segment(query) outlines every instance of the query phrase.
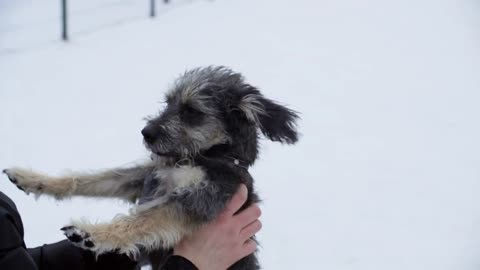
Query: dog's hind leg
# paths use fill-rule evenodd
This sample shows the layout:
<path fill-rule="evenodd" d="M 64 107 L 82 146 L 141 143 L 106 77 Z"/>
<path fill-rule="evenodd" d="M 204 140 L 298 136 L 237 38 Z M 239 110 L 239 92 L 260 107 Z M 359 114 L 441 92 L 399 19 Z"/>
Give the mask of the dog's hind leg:
<path fill-rule="evenodd" d="M 106 197 L 120 198 L 130 201 L 135 201 L 141 194 L 144 179 L 153 170 L 153 165 L 149 163 L 144 165 L 128 168 L 121 168 L 108 170 L 97 173 L 72 173 L 57 177 L 53 177 L 22 168 L 15 168 L 7 169 L 3 171 L 16 186 L 28 193 L 33 193 L 37 195 L 50 195 L 58 199 L 61 199 L 73 196 Z"/>
<path fill-rule="evenodd" d="M 151 208 L 139 211 L 134 211 L 129 215 L 123 215 L 117 216 L 109 223 L 102 223 L 92 224 L 84 222 L 73 222 L 72 225 L 62 228 L 65 234 L 70 241 L 79 247 L 90 250 L 98 254 L 115 251 L 135 257 L 140 251 L 144 251 L 148 252 L 159 249 L 167 250 L 175 246 L 181 239 L 184 235 L 191 233 L 194 229 L 192 222 L 188 222 L 188 218 L 174 205 L 170 204 Z"/>

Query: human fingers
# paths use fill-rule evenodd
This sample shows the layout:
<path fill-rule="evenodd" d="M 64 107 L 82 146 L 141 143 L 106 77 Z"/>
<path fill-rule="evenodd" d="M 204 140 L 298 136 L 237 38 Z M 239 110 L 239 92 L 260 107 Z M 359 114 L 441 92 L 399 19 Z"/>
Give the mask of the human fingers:
<path fill-rule="evenodd" d="M 249 239 L 257 233 L 262 228 L 262 224 L 259 220 L 255 220 L 255 221 L 245 227 L 241 230 L 240 235 L 241 239 L 245 240 L 245 241 Z"/>
<path fill-rule="evenodd" d="M 241 258 L 242 258 L 254 252 L 256 252 L 255 251 L 257 247 L 257 243 L 253 240 L 249 239 L 243 245 L 240 251 L 240 254 Z"/>
<path fill-rule="evenodd" d="M 235 222 L 242 228 L 253 222 L 258 219 L 261 215 L 261 211 L 257 204 L 253 204 L 236 215 L 235 216 Z"/>
<path fill-rule="evenodd" d="M 229 216 L 233 216 L 242 206 L 246 201 L 248 196 L 248 192 L 247 187 L 243 184 L 241 184 L 238 189 L 237 191 L 232 198 L 227 204 L 223 214 Z"/>

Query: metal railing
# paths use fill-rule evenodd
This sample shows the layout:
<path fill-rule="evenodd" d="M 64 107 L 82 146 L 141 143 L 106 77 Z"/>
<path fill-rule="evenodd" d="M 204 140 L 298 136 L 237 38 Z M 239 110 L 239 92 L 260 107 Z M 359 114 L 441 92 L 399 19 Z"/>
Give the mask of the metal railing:
<path fill-rule="evenodd" d="M 68 1 L 66 0 L 61 0 L 61 40 L 65 42 L 69 40 L 68 27 Z M 150 0 L 149 10 L 149 14 L 152 19 L 156 16 L 156 0 Z M 164 3 L 167 4 L 171 1 L 168 0 L 163 0 Z"/>

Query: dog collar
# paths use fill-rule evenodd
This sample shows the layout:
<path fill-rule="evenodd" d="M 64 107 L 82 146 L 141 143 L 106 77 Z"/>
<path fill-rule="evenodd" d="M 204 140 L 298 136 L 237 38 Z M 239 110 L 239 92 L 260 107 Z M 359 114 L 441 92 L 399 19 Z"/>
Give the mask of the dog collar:
<path fill-rule="evenodd" d="M 229 159 L 235 166 L 240 167 L 244 169 L 247 169 L 248 171 L 249 166 L 250 165 L 246 162 L 236 158 L 228 156 L 224 156 Z"/>
<path fill-rule="evenodd" d="M 246 162 L 236 158 L 228 156 L 225 156 L 228 160 L 232 162 L 235 166 L 248 170 L 248 169 L 250 165 Z M 176 166 L 181 166 L 192 165 L 192 161 L 188 159 L 184 159 L 176 162 L 175 163 Z"/>
<path fill-rule="evenodd" d="M 236 166 L 244 169 L 248 170 L 249 166 L 250 165 L 246 162 L 233 157 L 225 156 L 228 159 Z M 192 165 L 192 161 L 188 159 L 184 159 L 176 162 L 175 161 L 175 166 L 181 166 Z"/>

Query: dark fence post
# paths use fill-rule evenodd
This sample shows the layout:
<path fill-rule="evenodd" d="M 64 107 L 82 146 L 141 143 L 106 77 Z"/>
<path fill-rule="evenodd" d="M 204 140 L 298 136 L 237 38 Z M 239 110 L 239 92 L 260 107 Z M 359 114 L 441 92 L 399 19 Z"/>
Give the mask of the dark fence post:
<path fill-rule="evenodd" d="M 67 16 L 67 0 L 62 0 L 62 36 L 62 40 L 64 41 L 68 41 Z"/>
<path fill-rule="evenodd" d="M 150 0 L 150 17 L 152 17 L 152 18 L 156 16 L 156 13 L 155 10 L 156 12 L 155 8 L 156 10 L 155 5 L 155 0 Z"/>

